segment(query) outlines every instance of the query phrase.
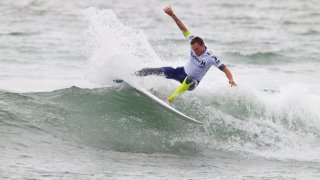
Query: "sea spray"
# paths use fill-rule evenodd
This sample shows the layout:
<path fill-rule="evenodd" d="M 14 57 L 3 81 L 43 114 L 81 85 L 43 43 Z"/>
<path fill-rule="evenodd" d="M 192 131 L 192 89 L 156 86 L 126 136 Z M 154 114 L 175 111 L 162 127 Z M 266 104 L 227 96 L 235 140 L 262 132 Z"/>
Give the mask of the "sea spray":
<path fill-rule="evenodd" d="M 152 48 L 148 41 L 146 36 L 142 31 L 133 29 L 123 24 L 111 10 L 98 10 L 94 8 L 88 8 L 85 13 L 89 23 L 88 26 L 87 34 L 89 41 L 92 45 L 92 55 L 88 63 L 88 70 L 87 77 L 91 80 L 103 84 L 109 83 L 116 78 L 128 79 L 138 70 L 149 65 L 155 66 L 159 65 L 161 61 Z"/>

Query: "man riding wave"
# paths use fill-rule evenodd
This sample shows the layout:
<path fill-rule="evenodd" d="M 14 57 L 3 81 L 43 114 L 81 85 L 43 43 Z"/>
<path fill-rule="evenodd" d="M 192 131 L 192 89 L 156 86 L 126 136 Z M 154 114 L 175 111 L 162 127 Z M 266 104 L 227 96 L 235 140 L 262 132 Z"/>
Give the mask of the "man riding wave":
<path fill-rule="evenodd" d="M 211 66 L 213 65 L 223 71 L 228 79 L 231 86 L 232 87 L 237 85 L 233 78 L 232 74 L 228 68 L 205 46 L 204 42 L 201 37 L 191 35 L 190 31 L 189 31 L 178 17 L 174 13 L 170 6 L 164 9 L 164 12 L 170 16 L 175 22 L 189 42 L 191 46 L 190 57 L 189 61 L 182 67 L 172 68 L 174 67 L 149 68 L 145 68 L 135 73 L 137 76 L 141 76 L 154 75 L 164 76 L 168 79 L 173 79 L 179 81 L 181 84 L 166 101 L 169 104 L 171 104 L 177 96 L 184 92 L 188 90 L 191 91 L 195 89 Z"/>

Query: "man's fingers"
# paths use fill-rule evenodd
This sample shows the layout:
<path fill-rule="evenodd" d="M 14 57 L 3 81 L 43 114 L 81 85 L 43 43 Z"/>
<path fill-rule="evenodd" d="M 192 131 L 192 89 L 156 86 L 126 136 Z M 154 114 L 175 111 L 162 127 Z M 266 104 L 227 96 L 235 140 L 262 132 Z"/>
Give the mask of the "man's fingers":
<path fill-rule="evenodd" d="M 229 81 L 229 83 L 231 86 L 232 87 L 237 87 L 237 84 L 233 81 Z"/>
<path fill-rule="evenodd" d="M 165 13 L 170 14 L 173 12 L 170 6 L 169 6 L 165 8 L 164 9 Z"/>
<path fill-rule="evenodd" d="M 164 8 L 166 9 L 171 9 L 171 6 L 167 6 L 167 7 Z"/>

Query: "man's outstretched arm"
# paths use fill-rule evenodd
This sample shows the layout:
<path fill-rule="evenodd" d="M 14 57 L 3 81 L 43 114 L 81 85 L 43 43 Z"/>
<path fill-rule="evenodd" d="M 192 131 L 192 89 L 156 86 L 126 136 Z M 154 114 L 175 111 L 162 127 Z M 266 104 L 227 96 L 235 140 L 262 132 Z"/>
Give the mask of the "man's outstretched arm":
<path fill-rule="evenodd" d="M 183 32 L 184 36 L 187 36 L 189 33 L 188 29 L 185 26 L 182 22 L 174 13 L 171 7 L 169 6 L 165 8 L 164 11 L 167 14 L 172 17 L 174 21 L 175 21 L 180 30 Z"/>
<path fill-rule="evenodd" d="M 222 70 L 225 74 L 227 77 L 229 81 L 229 84 L 232 86 L 230 87 L 237 86 L 236 82 L 233 80 L 233 78 L 232 74 L 229 69 L 225 66 L 224 66 Z"/>

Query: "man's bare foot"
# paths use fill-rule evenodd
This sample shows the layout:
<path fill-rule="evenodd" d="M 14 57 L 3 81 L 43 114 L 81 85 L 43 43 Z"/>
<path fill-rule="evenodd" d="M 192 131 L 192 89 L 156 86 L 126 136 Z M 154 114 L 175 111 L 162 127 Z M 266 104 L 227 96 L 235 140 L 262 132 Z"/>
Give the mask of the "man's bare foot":
<path fill-rule="evenodd" d="M 172 104 L 168 101 L 170 100 L 167 100 L 163 101 L 169 105 L 170 105 Z"/>

